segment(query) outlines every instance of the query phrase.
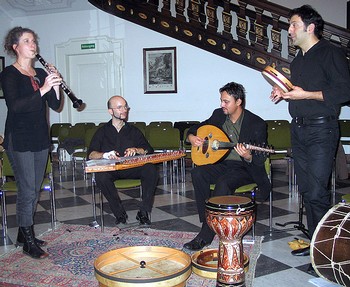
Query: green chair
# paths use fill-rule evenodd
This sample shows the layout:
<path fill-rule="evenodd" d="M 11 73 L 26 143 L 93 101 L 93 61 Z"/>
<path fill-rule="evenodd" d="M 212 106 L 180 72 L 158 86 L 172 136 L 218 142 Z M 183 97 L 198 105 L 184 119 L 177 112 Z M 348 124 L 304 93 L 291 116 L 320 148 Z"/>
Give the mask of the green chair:
<path fill-rule="evenodd" d="M 69 123 L 55 123 L 51 125 L 50 129 L 50 133 L 51 143 L 54 144 L 58 144 L 58 138 L 60 133 L 60 129 L 63 127 L 69 127 L 72 125 Z"/>
<path fill-rule="evenodd" d="M 180 140 L 183 141 L 184 141 L 184 138 L 186 135 L 185 131 L 192 126 L 201 123 L 198 121 L 177 121 L 179 122 L 174 122 L 174 128 L 175 128 L 179 129 L 180 133 Z"/>
<path fill-rule="evenodd" d="M 350 203 L 350 194 L 346 194 L 342 196 L 342 201 L 347 202 L 345 203 Z"/>
<path fill-rule="evenodd" d="M 93 214 L 93 218 L 94 220 L 89 225 L 96 228 L 100 226 L 101 228 L 101 232 L 104 232 L 104 226 L 103 205 L 103 195 L 101 191 L 99 191 L 100 213 L 100 217 L 101 225 L 99 225 L 97 221 L 96 202 L 95 196 L 96 194 L 96 185 L 95 176 L 93 172 L 92 181 L 92 196 Z M 113 182 L 118 191 L 131 189 L 138 188 L 140 189 L 140 199 L 142 198 L 142 194 L 141 179 L 119 179 Z"/>
<path fill-rule="evenodd" d="M 148 132 L 148 137 L 147 139 L 154 150 L 157 153 L 173 151 L 177 151 L 181 149 L 180 133 L 178 129 L 171 127 L 151 127 Z M 172 185 L 174 177 L 173 174 L 175 173 L 177 181 L 179 180 L 179 176 L 178 160 L 173 160 L 170 165 L 170 182 Z M 163 161 L 163 176 L 164 180 L 167 180 L 167 173 L 168 167 L 167 169 L 168 163 Z"/>
<path fill-rule="evenodd" d="M 296 188 L 296 181 L 294 171 L 294 164 L 292 155 L 291 142 L 291 137 L 290 122 L 287 120 L 266 120 L 268 136 L 268 144 L 272 146 L 275 151 L 275 154 L 270 154 L 270 161 L 279 160 L 286 160 L 288 168 L 289 186 L 289 191 L 292 192 L 292 190 Z"/>
<path fill-rule="evenodd" d="M 149 135 L 149 131 L 153 128 L 171 128 L 173 127 L 173 123 L 169 121 L 153 121 L 148 124 L 145 129 L 145 136 L 148 140 Z"/>
<path fill-rule="evenodd" d="M 147 140 L 148 140 L 150 144 L 156 152 L 161 152 L 181 149 L 180 133 L 178 129 L 171 127 L 153 127 L 149 129 L 148 134 Z"/>
<path fill-rule="evenodd" d="M 72 166 L 73 168 L 73 180 L 75 180 L 76 164 L 78 159 L 82 160 L 82 166 L 84 175 L 84 179 L 86 179 L 85 166 L 86 166 L 87 152 L 91 142 L 93 136 L 98 128 L 98 126 L 94 126 L 85 131 L 84 138 L 84 145 L 82 149 L 80 150 L 74 151 L 71 156 L 73 164 Z"/>
<path fill-rule="evenodd" d="M 341 143 L 344 145 L 350 145 L 350 120 L 348 119 L 341 119 L 337 122 L 339 122 L 339 126 L 340 132 Z"/>
<path fill-rule="evenodd" d="M 4 152 L 2 162 L 2 184 L 0 187 L 1 209 L 2 215 L 3 237 L 6 238 L 7 234 L 7 219 L 6 198 L 6 194 L 9 193 L 13 194 L 17 193 L 17 187 L 16 182 L 14 177 L 14 173 L 11 166 L 6 152 Z M 48 191 L 50 197 L 51 219 L 51 228 L 54 229 L 56 221 L 57 221 L 56 217 L 56 213 L 55 192 L 53 179 L 52 166 L 51 161 L 49 156 L 48 158 L 47 165 L 44 179 L 42 185 L 42 190 Z M 8 179 L 13 178 L 13 181 Z"/>
<path fill-rule="evenodd" d="M 143 134 L 145 137 L 146 133 L 146 122 L 134 121 L 136 122 L 128 122 L 129 124 L 134 126 L 138 128 Z"/>

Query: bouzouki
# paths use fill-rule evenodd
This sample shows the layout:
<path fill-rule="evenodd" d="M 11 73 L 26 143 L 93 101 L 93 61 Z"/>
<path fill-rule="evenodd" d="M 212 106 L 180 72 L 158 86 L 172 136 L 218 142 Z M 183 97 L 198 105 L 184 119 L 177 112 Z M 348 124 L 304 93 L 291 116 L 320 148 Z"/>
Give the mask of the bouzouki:
<path fill-rule="evenodd" d="M 194 164 L 199 165 L 212 164 L 218 161 L 222 158 L 228 153 L 230 149 L 235 148 L 236 144 L 231 142 L 225 133 L 221 130 L 215 126 L 211 125 L 205 125 L 200 127 L 197 131 L 197 135 L 205 140 L 201 146 L 192 146 L 191 151 L 191 157 Z M 265 148 L 248 144 L 243 145 L 248 149 L 268 153 L 272 153 L 276 152 L 273 149 Z"/>

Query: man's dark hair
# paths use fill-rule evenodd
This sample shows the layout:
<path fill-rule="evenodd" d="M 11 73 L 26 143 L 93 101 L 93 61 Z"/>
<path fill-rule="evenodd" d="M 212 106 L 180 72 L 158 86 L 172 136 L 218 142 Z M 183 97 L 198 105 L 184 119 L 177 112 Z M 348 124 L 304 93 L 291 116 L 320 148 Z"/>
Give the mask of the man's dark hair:
<path fill-rule="evenodd" d="M 243 109 L 245 106 L 245 91 L 244 87 L 240 84 L 233 82 L 229 82 L 231 83 L 228 83 L 221 88 L 219 89 L 220 95 L 222 92 L 226 92 L 236 100 L 241 99 L 241 105 Z"/>
<path fill-rule="evenodd" d="M 315 36 L 319 39 L 323 38 L 322 37 L 324 26 L 324 21 L 320 14 L 311 6 L 309 5 L 303 5 L 303 6 L 291 10 L 289 14 L 289 18 L 290 18 L 295 15 L 299 16 L 304 23 L 306 27 L 310 25 L 310 24 L 314 24 L 315 26 L 314 32 Z"/>

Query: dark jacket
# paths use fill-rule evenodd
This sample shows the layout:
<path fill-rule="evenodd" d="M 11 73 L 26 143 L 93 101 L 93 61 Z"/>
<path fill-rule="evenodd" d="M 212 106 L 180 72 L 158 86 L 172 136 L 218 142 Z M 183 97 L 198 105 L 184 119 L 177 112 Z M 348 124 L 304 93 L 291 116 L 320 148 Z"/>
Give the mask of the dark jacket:
<path fill-rule="evenodd" d="M 267 126 L 264 120 L 259 117 L 248 110 L 244 110 L 244 116 L 241 127 L 239 138 L 239 143 L 249 143 L 255 145 L 260 145 L 267 144 Z M 266 172 L 265 167 L 266 154 L 259 152 L 252 152 L 253 157 L 251 163 L 247 162 L 242 157 L 242 161 L 246 166 L 249 173 L 254 180 L 258 186 L 263 192 L 265 194 L 271 190 L 271 184 L 269 180 Z M 227 115 L 224 114 L 222 109 L 218 107 L 213 113 L 210 118 L 204 121 L 197 125 L 191 127 L 188 131 L 186 138 L 190 134 L 196 135 L 197 129 L 204 125 L 213 125 L 221 129 L 226 119 Z"/>

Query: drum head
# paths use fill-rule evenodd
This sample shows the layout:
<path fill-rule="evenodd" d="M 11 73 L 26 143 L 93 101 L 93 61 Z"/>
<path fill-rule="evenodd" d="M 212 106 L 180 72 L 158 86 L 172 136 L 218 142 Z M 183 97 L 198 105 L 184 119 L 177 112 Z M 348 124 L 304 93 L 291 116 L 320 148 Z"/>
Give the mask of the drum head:
<path fill-rule="evenodd" d="M 216 279 L 217 277 L 218 254 L 218 250 L 216 249 L 206 249 L 197 252 L 192 255 L 192 271 L 196 274 L 202 277 L 207 278 Z M 242 254 L 244 255 L 244 271 L 247 272 L 249 271 L 249 258 L 246 254 Z"/>
<path fill-rule="evenodd" d="M 310 247 L 310 255 L 312 264 L 317 274 L 321 277 L 330 281 L 335 282 L 343 286 L 350 286 L 350 208 L 349 204 L 342 203 L 335 206 L 329 210 L 319 223 L 313 235 Z"/>
<path fill-rule="evenodd" d="M 162 286 L 166 287 L 173 286 L 185 286 L 187 280 L 191 273 L 191 259 L 189 255 L 176 249 L 166 247 L 146 246 L 136 246 L 117 249 L 103 254 L 96 259 L 94 264 L 95 274 L 98 281 L 104 286 Z"/>
<path fill-rule="evenodd" d="M 208 210 L 217 211 L 236 211 L 239 209 L 245 210 L 246 211 L 254 209 L 254 203 L 250 198 L 242 196 L 237 196 L 233 195 L 231 196 L 221 196 L 213 197 L 207 200 L 206 203 L 206 207 Z"/>
<path fill-rule="evenodd" d="M 269 66 L 267 66 L 262 72 L 262 74 L 265 79 L 269 84 L 273 86 L 275 85 L 279 86 L 282 90 L 285 93 L 291 90 L 293 86 L 291 82 L 279 72 L 273 68 Z"/>

